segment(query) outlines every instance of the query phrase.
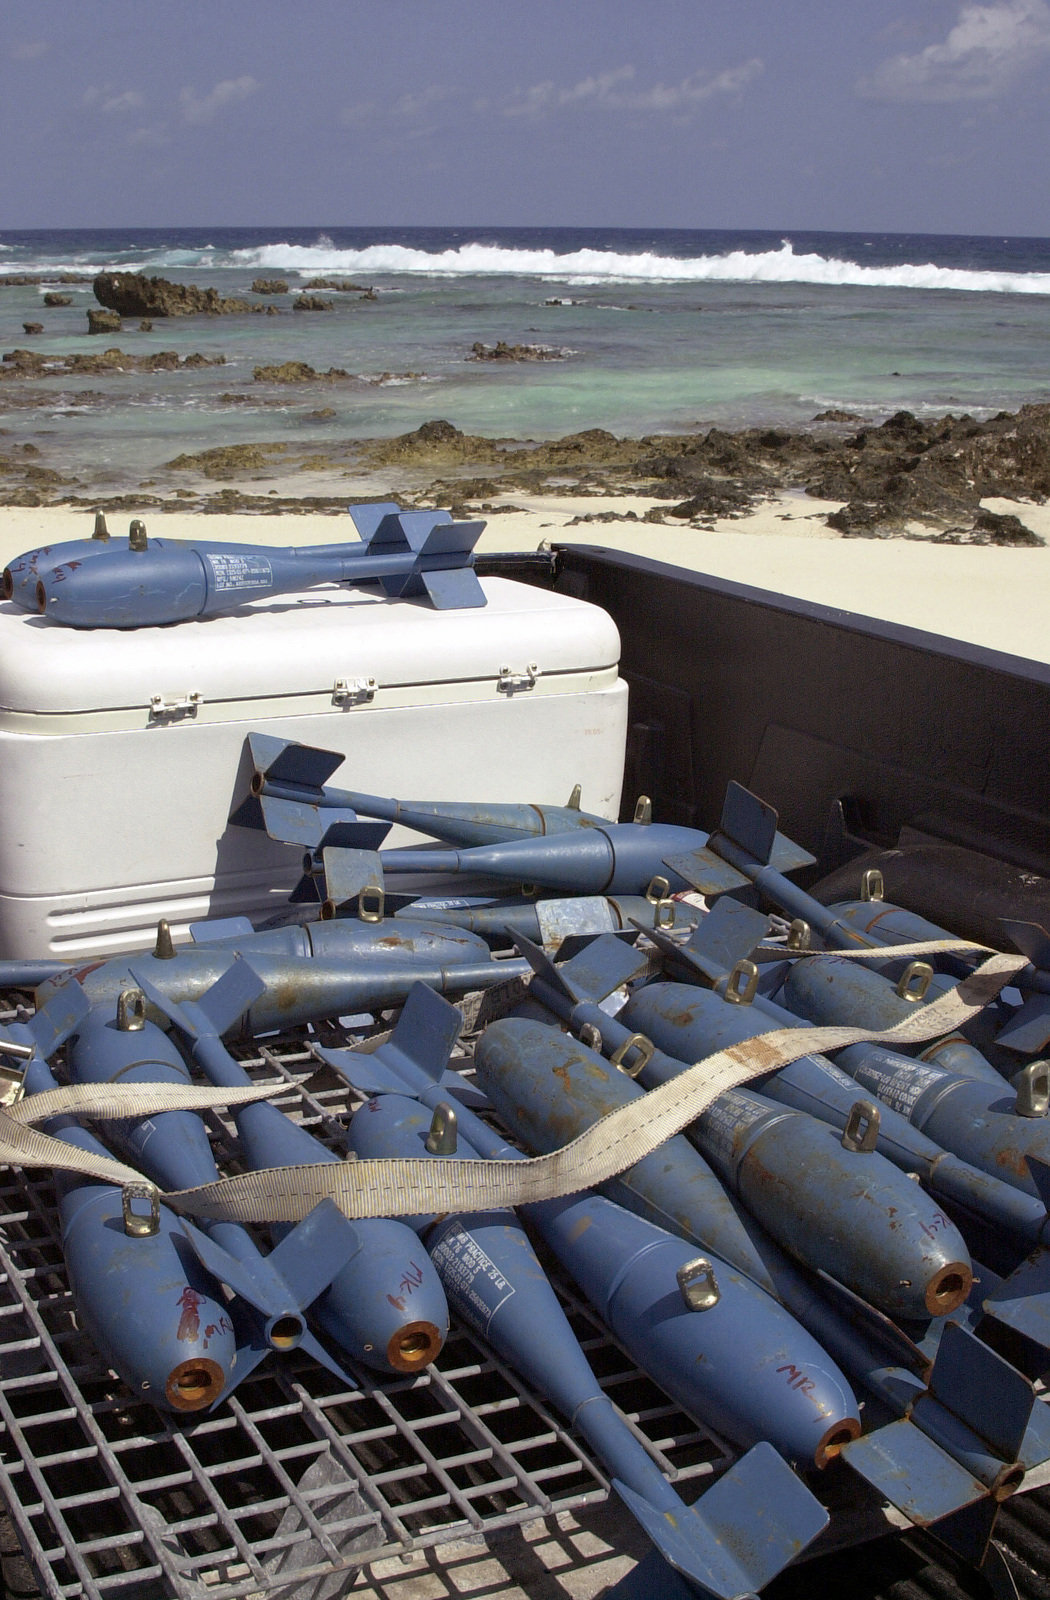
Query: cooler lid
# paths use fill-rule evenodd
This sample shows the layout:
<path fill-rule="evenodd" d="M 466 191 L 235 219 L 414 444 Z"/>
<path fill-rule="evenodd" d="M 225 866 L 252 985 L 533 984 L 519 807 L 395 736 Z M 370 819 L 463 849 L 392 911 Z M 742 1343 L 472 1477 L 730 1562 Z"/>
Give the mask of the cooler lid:
<path fill-rule="evenodd" d="M 137 630 L 73 629 L 0 603 L 0 709 L 32 713 L 90 712 L 148 707 L 154 695 L 188 687 L 208 702 L 246 702 L 330 691 L 335 680 L 373 679 L 382 687 L 497 680 L 503 668 L 518 672 L 533 662 L 544 676 L 614 668 L 619 658 L 619 633 L 607 612 L 578 599 L 505 579 L 484 578 L 485 608 L 436 611 L 425 601 L 388 600 L 375 589 L 324 588 L 245 605 L 234 614 Z"/>

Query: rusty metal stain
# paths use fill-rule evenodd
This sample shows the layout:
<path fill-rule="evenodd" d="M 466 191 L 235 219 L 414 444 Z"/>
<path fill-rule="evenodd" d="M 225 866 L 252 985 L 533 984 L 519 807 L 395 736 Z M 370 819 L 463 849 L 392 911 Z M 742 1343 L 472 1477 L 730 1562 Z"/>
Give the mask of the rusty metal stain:
<path fill-rule="evenodd" d="M 1023 1179 L 1029 1179 L 1030 1175 L 1024 1153 L 1015 1147 L 1008 1146 L 1004 1149 L 999 1149 L 995 1155 L 996 1164 Z"/>

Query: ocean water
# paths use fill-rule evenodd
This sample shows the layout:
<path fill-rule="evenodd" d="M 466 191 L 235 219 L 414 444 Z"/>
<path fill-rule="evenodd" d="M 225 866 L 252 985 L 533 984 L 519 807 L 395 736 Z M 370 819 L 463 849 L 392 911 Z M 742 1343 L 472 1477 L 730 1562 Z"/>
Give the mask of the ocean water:
<path fill-rule="evenodd" d="M 980 417 L 1050 397 L 1050 240 L 863 234 L 537 229 L 273 229 L 0 232 L 0 279 L 15 274 L 134 270 L 247 296 L 254 276 L 282 276 L 293 292 L 274 301 L 281 315 L 157 320 L 150 334 L 129 321 L 119 336 L 88 336 L 85 311 L 95 303 L 89 284 L 65 287 L 70 308 L 44 309 L 47 285 L 0 288 L 0 351 L 29 347 L 46 356 L 119 346 L 137 354 L 168 350 L 226 356 L 225 366 L 182 372 L 0 383 L 0 429 L 101 482 L 145 475 L 181 452 L 252 441 L 317 441 L 393 435 L 442 417 L 465 431 L 496 437 L 544 439 L 595 426 L 628 435 L 760 424 L 800 426 L 830 407 L 878 420 L 903 406 L 921 416 L 964 411 Z M 348 370 L 352 382 L 283 387 L 253 380 L 253 368 L 290 360 Z M 334 293 L 329 313 L 292 312 L 291 301 L 309 277 L 343 277 L 376 290 L 376 300 Z M 467 361 L 473 343 L 502 341 L 547 346 L 559 358 L 527 363 Z M 28 339 L 21 324 L 42 321 L 45 334 Z"/>

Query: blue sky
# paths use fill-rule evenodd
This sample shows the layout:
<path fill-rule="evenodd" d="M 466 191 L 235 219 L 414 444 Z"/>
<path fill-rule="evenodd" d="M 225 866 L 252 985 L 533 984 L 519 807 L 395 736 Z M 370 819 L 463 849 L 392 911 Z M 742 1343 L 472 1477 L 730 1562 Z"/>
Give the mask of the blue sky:
<path fill-rule="evenodd" d="M 836 0 L 517 0 L 206 0 L 5 0 L 0 47 L 0 137 L 4 154 L 0 228 L 211 225 L 565 225 L 864 230 L 1050 235 L 1050 4 L 1045 0 Z"/>

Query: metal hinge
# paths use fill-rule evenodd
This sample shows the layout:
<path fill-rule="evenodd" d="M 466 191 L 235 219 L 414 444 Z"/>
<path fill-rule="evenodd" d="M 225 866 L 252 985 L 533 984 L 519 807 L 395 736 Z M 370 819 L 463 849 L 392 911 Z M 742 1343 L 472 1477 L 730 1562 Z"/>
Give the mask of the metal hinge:
<path fill-rule="evenodd" d="M 508 664 L 500 667 L 496 691 L 510 695 L 519 690 L 530 690 L 535 687 L 540 671 L 535 661 L 526 664 L 523 672 L 516 673 Z"/>
<path fill-rule="evenodd" d="M 151 721 L 180 718 L 186 716 L 196 716 L 198 709 L 203 703 L 203 696 L 198 692 L 192 691 L 181 697 L 166 697 L 162 695 L 151 695 L 149 716 Z"/>
<path fill-rule="evenodd" d="M 340 705 L 368 703 L 373 700 L 377 691 L 377 680 L 373 677 L 352 679 L 338 678 L 333 685 L 332 697 L 333 703 Z"/>

